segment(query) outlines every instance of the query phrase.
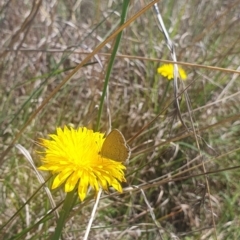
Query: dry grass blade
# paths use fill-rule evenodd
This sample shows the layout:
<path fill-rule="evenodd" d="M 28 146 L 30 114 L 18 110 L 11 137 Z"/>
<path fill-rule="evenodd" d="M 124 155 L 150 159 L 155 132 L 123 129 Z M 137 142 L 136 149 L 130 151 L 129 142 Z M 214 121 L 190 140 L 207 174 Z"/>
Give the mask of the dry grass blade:
<path fill-rule="evenodd" d="M 38 180 L 41 185 L 45 185 L 45 181 L 44 179 L 37 169 L 31 156 L 28 150 L 21 145 L 20 144 L 16 144 L 15 147 L 19 149 L 19 151 L 23 154 L 30 164 L 34 171 Z M 56 205 L 50 190 L 47 186 L 44 186 L 44 189 L 47 195 L 52 208 L 53 209 L 57 208 L 56 207 Z M 59 214 L 57 209 L 54 213 L 56 214 L 56 218 L 58 219 L 59 218 Z"/>

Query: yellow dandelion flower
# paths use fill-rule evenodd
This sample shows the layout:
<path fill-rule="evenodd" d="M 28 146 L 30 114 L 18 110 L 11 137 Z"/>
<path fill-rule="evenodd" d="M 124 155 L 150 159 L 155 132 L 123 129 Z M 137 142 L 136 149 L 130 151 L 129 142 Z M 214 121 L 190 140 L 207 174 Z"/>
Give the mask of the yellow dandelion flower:
<path fill-rule="evenodd" d="M 126 182 L 123 171 L 127 168 L 120 162 L 104 157 L 100 154 L 103 143 L 105 139 L 104 134 L 90 130 L 84 127 L 76 129 L 65 127 L 63 129 L 57 128 L 56 134 L 50 134 L 50 140 L 45 139 L 41 139 L 41 144 L 45 149 L 44 155 L 42 158 L 43 165 L 39 168 L 40 170 L 49 171 L 56 175 L 51 188 L 54 189 L 65 183 L 65 192 L 71 192 L 78 183 L 78 195 L 82 202 L 85 199 L 89 185 L 97 192 L 98 192 L 100 188 L 107 190 L 110 185 L 119 192 L 122 192 L 122 188 L 120 182 Z"/>
<path fill-rule="evenodd" d="M 172 80 L 173 78 L 174 69 L 174 65 L 172 64 L 163 64 L 162 66 L 157 69 L 157 72 L 163 76 L 167 78 L 169 79 L 167 80 Z M 187 79 L 187 75 L 184 69 L 179 66 L 178 65 L 178 69 L 180 77 L 182 80 L 186 80 Z"/>

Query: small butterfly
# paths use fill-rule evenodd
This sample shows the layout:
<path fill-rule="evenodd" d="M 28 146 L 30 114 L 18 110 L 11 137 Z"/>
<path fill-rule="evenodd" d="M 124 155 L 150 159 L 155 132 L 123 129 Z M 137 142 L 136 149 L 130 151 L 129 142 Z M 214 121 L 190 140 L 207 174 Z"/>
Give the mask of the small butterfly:
<path fill-rule="evenodd" d="M 117 161 L 121 162 L 125 162 L 129 159 L 131 152 L 130 148 L 129 148 L 123 135 L 119 130 L 115 129 L 108 134 L 103 143 L 101 151 L 101 156 L 107 158 Z"/>

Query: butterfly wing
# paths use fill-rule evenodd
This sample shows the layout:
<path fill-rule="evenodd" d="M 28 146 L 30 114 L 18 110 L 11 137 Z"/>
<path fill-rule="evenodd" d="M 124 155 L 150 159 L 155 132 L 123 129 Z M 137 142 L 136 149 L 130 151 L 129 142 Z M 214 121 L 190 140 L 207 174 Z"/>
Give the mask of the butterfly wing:
<path fill-rule="evenodd" d="M 130 156 L 130 149 L 126 142 L 126 141 L 123 135 L 119 130 L 115 129 L 111 131 L 106 138 L 102 146 L 101 153 L 102 157 L 108 158 L 117 161 L 124 162 L 128 160 Z"/>

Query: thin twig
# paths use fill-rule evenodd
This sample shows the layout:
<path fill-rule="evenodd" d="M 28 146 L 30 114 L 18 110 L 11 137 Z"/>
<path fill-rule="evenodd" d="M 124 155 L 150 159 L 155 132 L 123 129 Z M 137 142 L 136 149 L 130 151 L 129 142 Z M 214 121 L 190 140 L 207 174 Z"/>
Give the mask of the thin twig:
<path fill-rule="evenodd" d="M 83 240 L 87 240 L 89 235 L 90 231 L 94 218 L 94 217 L 96 213 L 97 207 L 99 203 L 100 198 L 102 191 L 102 190 L 101 188 L 98 192 L 96 201 L 92 211 L 90 219 L 86 230 L 85 235 L 83 239 Z"/>

